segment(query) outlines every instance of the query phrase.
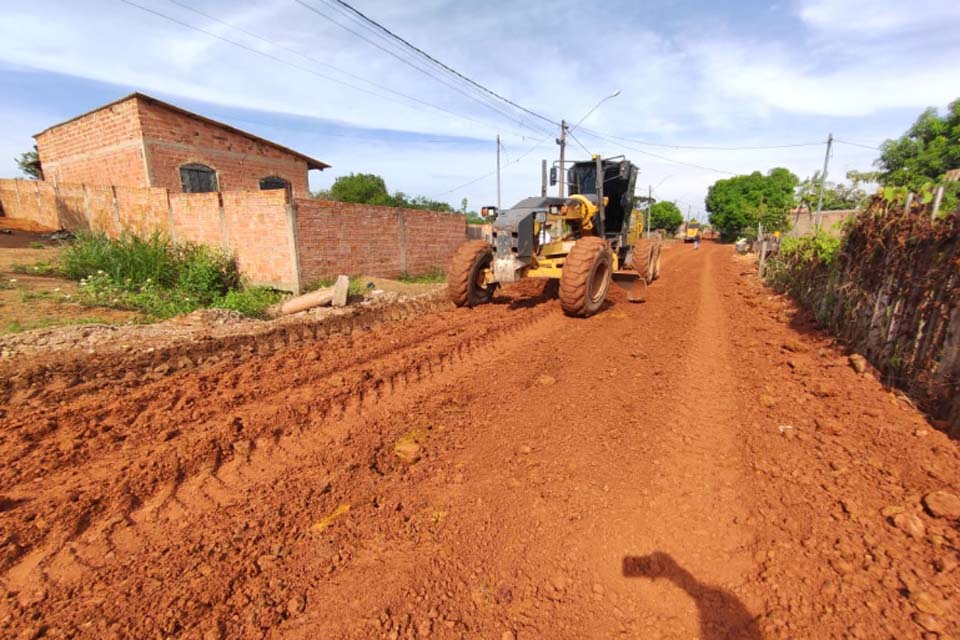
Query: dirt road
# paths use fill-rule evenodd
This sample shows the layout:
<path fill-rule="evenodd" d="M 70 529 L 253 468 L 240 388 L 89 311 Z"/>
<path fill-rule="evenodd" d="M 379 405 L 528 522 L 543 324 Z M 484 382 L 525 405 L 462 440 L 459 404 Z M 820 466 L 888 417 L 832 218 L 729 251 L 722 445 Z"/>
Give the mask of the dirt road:
<path fill-rule="evenodd" d="M 586 320 L 570 319 L 532 283 L 508 291 L 484 308 L 443 312 L 279 349 L 269 355 L 241 354 L 148 381 L 135 376 L 84 394 L 20 394 L 0 410 L 0 582 L 0 624 L 12 637 L 169 638 L 702 638 L 934 638 L 960 635 L 960 534 L 949 494 L 960 494 L 960 447 L 935 430 L 902 398 L 849 367 L 846 355 L 779 298 L 762 289 L 728 247 L 706 243 L 699 251 L 676 245 L 664 253 L 663 276 L 642 306 L 615 299 L 603 313 Z"/>

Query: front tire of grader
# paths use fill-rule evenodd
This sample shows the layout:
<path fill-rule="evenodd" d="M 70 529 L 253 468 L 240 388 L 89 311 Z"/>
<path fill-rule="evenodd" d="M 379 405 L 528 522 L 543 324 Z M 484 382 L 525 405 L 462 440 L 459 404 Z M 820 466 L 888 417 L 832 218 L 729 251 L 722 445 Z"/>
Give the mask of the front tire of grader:
<path fill-rule="evenodd" d="M 566 314 L 578 317 L 588 317 L 596 313 L 602 306 L 606 298 L 612 274 L 612 255 L 608 245 L 601 237 L 585 237 L 577 241 L 566 258 L 561 274 L 559 296 L 562 308 Z"/>
<path fill-rule="evenodd" d="M 448 296 L 457 307 L 472 307 L 489 302 L 497 285 L 484 283 L 485 271 L 490 267 L 493 255 L 492 248 L 489 243 L 483 240 L 474 240 L 463 243 L 455 254 L 448 271 Z"/>

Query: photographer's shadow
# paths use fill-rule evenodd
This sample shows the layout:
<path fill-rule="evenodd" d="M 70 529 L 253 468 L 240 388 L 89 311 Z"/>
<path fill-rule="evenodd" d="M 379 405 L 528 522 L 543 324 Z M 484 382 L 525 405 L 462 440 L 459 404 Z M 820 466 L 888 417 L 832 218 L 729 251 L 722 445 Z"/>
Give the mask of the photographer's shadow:
<path fill-rule="evenodd" d="M 700 640 L 761 640 L 762 636 L 756 623 L 756 616 L 752 615 L 737 597 L 723 589 L 702 583 L 686 570 L 679 566 L 671 556 L 662 552 L 656 552 L 645 556 L 627 556 L 623 558 L 623 576 L 628 577 L 645 577 L 652 580 L 661 579 L 669 580 L 688 594 L 694 601 L 698 610 L 700 622 Z"/>

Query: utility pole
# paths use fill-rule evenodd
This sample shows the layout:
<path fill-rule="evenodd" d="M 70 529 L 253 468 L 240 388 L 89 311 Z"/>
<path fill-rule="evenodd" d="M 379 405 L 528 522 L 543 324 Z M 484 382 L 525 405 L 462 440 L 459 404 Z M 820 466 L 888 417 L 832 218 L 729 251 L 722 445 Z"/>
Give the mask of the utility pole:
<path fill-rule="evenodd" d="M 546 197 L 547 193 L 548 177 L 547 160 L 543 158 L 541 166 L 541 197 Z"/>
<path fill-rule="evenodd" d="M 497 183 L 497 205 L 498 211 L 501 207 L 501 181 L 500 172 L 501 168 L 500 155 L 500 150 L 501 146 L 499 133 L 496 138 L 497 152 L 497 165 L 496 169 Z"/>
<path fill-rule="evenodd" d="M 557 139 L 557 142 L 560 146 L 560 161 L 558 181 L 559 189 L 559 196 L 564 198 L 565 166 L 565 152 L 567 128 L 567 124 L 565 120 L 561 120 L 561 131 L 560 138 Z"/>
<path fill-rule="evenodd" d="M 832 132 L 828 136 L 828 138 L 823 168 L 821 176 L 821 183 L 819 189 L 818 201 L 815 219 L 815 229 L 819 229 L 821 221 L 821 217 L 823 198 L 824 187 L 826 182 L 829 161 L 833 139 Z"/>
<path fill-rule="evenodd" d="M 652 197 L 652 185 L 648 185 L 648 192 L 647 213 L 646 220 L 647 234 L 648 238 L 651 232 L 652 206 L 653 202 Z"/>

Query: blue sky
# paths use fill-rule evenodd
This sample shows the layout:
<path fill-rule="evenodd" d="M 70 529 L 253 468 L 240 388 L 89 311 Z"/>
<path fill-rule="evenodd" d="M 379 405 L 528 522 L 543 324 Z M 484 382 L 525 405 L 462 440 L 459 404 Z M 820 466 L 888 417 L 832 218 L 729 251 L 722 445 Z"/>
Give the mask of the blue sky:
<path fill-rule="evenodd" d="M 839 139 L 871 146 L 902 133 L 925 106 L 942 107 L 960 95 L 959 4 L 936 0 L 804 0 L 764 2 L 525 1 L 353 0 L 351 4 L 462 73 L 551 120 L 578 121 L 595 103 L 616 90 L 622 92 L 592 113 L 574 134 L 591 153 L 625 154 L 641 168 L 641 184 L 655 186 L 655 194 L 700 214 L 708 185 L 727 175 L 784 166 L 805 178 L 822 165 L 824 146 L 729 151 L 679 148 L 687 146 L 763 146 L 822 142 L 830 131 Z M 328 187 L 337 176 L 355 172 L 380 173 L 391 189 L 479 206 L 496 202 L 494 137 L 503 138 L 503 205 L 539 191 L 540 158 L 557 158 L 556 131 L 544 122 L 502 104 L 493 110 L 450 79 L 440 82 L 401 60 L 405 55 L 336 9 L 332 0 L 304 0 L 315 12 L 294 1 L 130 0 L 150 10 L 239 43 L 242 48 L 117 0 L 53 1 L 5 4 L 0 10 L 0 176 L 16 176 L 15 156 L 32 145 L 32 133 L 137 89 L 297 149 L 334 165 L 310 177 L 314 188 Z M 849 169 L 869 169 L 877 151 L 838 143 L 831 161 L 831 177 L 841 177 Z M 571 140 L 570 156 L 587 155 Z"/>

